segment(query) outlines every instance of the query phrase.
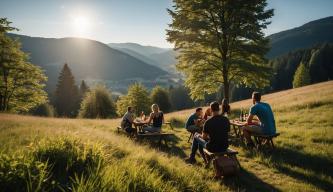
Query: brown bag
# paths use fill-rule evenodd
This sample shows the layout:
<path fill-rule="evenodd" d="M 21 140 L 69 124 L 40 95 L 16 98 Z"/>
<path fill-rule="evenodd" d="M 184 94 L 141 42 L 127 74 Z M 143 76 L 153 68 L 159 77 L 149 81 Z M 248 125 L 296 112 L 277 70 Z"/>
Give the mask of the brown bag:
<path fill-rule="evenodd" d="M 218 177 L 225 176 L 229 176 L 238 174 L 239 170 L 239 166 L 236 160 L 227 156 L 222 156 L 218 157 L 213 160 L 213 164 L 215 169 L 216 175 Z"/>

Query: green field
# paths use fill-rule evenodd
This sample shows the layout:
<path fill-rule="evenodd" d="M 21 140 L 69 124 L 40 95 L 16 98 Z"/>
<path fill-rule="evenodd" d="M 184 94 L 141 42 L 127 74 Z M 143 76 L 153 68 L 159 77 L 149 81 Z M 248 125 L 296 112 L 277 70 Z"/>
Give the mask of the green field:
<path fill-rule="evenodd" d="M 133 141 L 124 135 L 118 135 L 115 128 L 119 123 L 120 119 L 108 120 L 93 120 L 77 119 L 45 118 L 7 114 L 0 114 L 0 191 L 42 191 L 46 190 L 83 191 L 250 191 L 333 191 L 333 81 L 280 92 L 264 96 L 262 100 L 271 104 L 275 114 L 277 125 L 277 130 L 282 134 L 275 140 L 276 150 L 272 153 L 252 151 L 248 150 L 238 143 L 233 143 L 231 147 L 240 151 L 239 158 L 242 168 L 240 175 L 220 181 L 213 180 L 213 170 L 204 168 L 202 159 L 195 165 L 186 165 L 183 160 L 189 153 L 190 145 L 187 141 L 188 134 L 182 126 L 185 119 L 193 110 L 186 110 L 167 114 L 166 119 L 172 121 L 175 127 L 173 131 L 164 126 L 164 131 L 176 133 L 168 147 L 158 148 L 155 143 Z M 240 108 L 248 108 L 251 103 L 250 99 L 230 104 L 236 116 Z"/>

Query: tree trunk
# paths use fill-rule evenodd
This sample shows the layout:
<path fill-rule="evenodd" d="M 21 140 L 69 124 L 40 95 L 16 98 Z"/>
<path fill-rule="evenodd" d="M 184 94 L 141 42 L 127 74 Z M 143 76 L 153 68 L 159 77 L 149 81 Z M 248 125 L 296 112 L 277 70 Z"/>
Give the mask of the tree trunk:
<path fill-rule="evenodd" d="M 223 93 L 224 99 L 226 99 L 229 103 L 229 89 L 230 85 L 228 81 L 229 80 L 225 81 L 224 82 L 223 89 Z"/>

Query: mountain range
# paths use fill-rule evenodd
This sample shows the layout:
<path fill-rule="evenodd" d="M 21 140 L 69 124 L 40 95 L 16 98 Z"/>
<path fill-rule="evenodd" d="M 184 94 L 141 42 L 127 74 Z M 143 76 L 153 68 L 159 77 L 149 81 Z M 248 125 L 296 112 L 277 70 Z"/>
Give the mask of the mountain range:
<path fill-rule="evenodd" d="M 86 79 L 95 79 L 105 81 L 122 81 L 128 79 L 141 79 L 154 81 L 154 79 L 176 73 L 175 67 L 177 52 L 169 48 L 163 48 L 151 46 L 145 46 L 134 43 L 116 43 L 104 44 L 100 42 L 92 40 L 76 38 L 60 38 L 62 39 L 33 37 L 14 34 L 8 34 L 13 37 L 19 38 L 22 43 L 22 50 L 30 54 L 30 61 L 35 64 L 41 66 L 45 71 L 49 79 L 47 86 L 48 90 L 54 89 L 59 72 L 64 63 L 68 63 L 74 74 L 77 80 Z M 323 43 L 333 43 L 333 17 L 328 17 L 313 21 L 296 28 L 273 34 L 267 37 L 271 43 L 271 49 L 266 55 L 268 59 L 273 59 L 299 49 L 309 48 L 315 45 Z"/>
<path fill-rule="evenodd" d="M 53 90 L 57 81 L 60 70 L 65 63 L 67 62 L 77 80 L 84 79 L 108 80 L 115 81 L 120 81 L 126 79 L 134 79 L 138 78 L 152 80 L 169 73 L 157 67 L 148 64 L 135 57 L 128 54 L 112 48 L 100 42 L 86 39 L 74 38 L 60 38 L 62 39 L 46 38 L 32 37 L 14 34 L 8 34 L 12 37 L 19 38 L 22 44 L 22 50 L 30 54 L 30 61 L 35 64 L 43 68 L 49 80 L 47 84 L 48 90 Z"/>

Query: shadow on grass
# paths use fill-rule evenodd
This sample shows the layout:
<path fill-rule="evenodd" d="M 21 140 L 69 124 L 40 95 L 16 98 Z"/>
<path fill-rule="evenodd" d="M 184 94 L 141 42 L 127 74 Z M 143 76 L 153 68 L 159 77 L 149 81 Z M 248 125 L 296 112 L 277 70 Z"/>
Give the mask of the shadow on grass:
<path fill-rule="evenodd" d="M 333 162 L 328 157 L 324 157 L 316 155 L 303 153 L 294 149 L 286 148 L 277 148 L 270 153 L 260 153 L 265 158 L 270 158 L 272 163 L 274 167 L 282 173 L 294 178 L 310 184 L 325 191 L 329 191 L 333 189 L 333 184 L 321 178 L 323 176 L 333 178 Z M 287 166 L 300 168 L 314 173 L 315 174 L 305 174 L 292 169 Z M 254 153 L 246 155 L 249 156 L 254 155 Z M 269 163 L 264 162 L 268 166 L 272 166 L 267 164 Z"/>
<path fill-rule="evenodd" d="M 254 174 L 244 169 L 242 169 L 239 175 L 240 176 L 234 177 L 224 178 L 220 183 L 228 187 L 233 191 L 282 191 L 275 187 L 263 181 Z"/>
<path fill-rule="evenodd" d="M 181 158 L 185 158 L 186 156 L 186 154 L 183 148 L 177 146 L 177 145 L 181 140 L 181 138 L 176 135 L 171 135 L 173 136 L 169 136 L 165 139 L 167 140 L 167 144 L 163 141 L 162 140 L 160 144 L 158 138 L 149 139 L 145 139 L 139 140 L 136 142 L 143 143 L 148 143 L 151 147 L 159 150 L 163 152 L 167 153 L 171 155 L 177 156 Z"/>

